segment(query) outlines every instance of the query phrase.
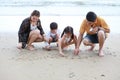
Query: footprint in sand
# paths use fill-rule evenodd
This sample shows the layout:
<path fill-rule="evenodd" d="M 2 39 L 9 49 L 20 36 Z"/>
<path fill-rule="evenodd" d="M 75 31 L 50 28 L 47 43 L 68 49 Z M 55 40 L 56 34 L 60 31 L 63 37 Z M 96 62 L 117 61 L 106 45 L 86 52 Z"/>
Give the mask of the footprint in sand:
<path fill-rule="evenodd" d="M 101 77 L 105 77 L 105 75 L 103 74 L 101 74 Z"/>
<path fill-rule="evenodd" d="M 70 74 L 69 72 L 69 78 L 71 78 L 75 77 L 75 75 L 72 71 Z"/>

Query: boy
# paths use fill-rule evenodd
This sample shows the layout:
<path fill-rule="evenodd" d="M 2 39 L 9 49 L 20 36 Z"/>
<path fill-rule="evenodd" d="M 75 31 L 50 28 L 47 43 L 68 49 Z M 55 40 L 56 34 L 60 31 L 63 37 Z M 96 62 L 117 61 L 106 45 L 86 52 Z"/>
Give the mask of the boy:
<path fill-rule="evenodd" d="M 49 42 L 46 42 L 46 46 L 45 47 L 46 50 L 51 50 L 50 45 L 50 43 L 54 42 L 58 42 L 58 40 L 60 36 L 60 32 L 58 30 L 58 24 L 56 22 L 52 22 L 50 25 L 50 30 L 47 34 L 47 41 Z"/>

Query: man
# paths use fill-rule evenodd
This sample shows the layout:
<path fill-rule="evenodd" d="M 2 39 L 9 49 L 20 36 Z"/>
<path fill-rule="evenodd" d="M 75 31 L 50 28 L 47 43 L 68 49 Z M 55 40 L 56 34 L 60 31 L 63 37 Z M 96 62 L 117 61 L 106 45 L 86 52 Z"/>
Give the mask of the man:
<path fill-rule="evenodd" d="M 110 30 L 108 26 L 104 20 L 96 15 L 95 13 L 90 11 L 90 12 L 87 13 L 86 18 L 82 23 L 80 28 L 80 32 L 78 38 L 77 44 L 77 48 L 76 48 L 74 53 L 77 54 L 79 53 L 79 47 L 81 44 L 81 43 L 83 39 L 83 44 L 86 46 L 90 46 L 89 52 L 90 50 L 91 52 L 94 48 L 96 43 L 100 44 L 99 45 L 99 54 L 98 55 L 102 57 L 103 56 L 104 56 L 103 50 L 103 46 L 106 38 L 107 37 L 107 33 L 110 33 Z M 86 31 L 87 34 L 84 39 L 83 36 Z"/>

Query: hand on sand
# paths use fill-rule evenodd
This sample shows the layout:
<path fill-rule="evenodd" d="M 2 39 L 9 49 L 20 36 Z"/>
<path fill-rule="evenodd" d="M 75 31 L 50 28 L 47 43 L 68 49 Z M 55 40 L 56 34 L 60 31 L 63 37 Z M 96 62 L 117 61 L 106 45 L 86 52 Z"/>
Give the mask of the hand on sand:
<path fill-rule="evenodd" d="M 78 55 L 80 51 L 79 49 L 75 49 L 74 51 L 74 55 Z"/>
<path fill-rule="evenodd" d="M 63 52 L 59 52 L 60 56 L 65 57 L 65 54 Z"/>

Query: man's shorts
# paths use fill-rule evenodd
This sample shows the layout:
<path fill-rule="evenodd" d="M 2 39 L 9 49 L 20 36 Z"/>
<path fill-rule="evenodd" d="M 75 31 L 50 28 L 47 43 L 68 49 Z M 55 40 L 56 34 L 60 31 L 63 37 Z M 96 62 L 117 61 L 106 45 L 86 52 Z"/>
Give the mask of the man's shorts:
<path fill-rule="evenodd" d="M 98 35 L 96 34 L 91 35 L 87 34 L 85 37 L 85 39 L 87 39 L 92 43 L 99 43 L 98 39 Z"/>

